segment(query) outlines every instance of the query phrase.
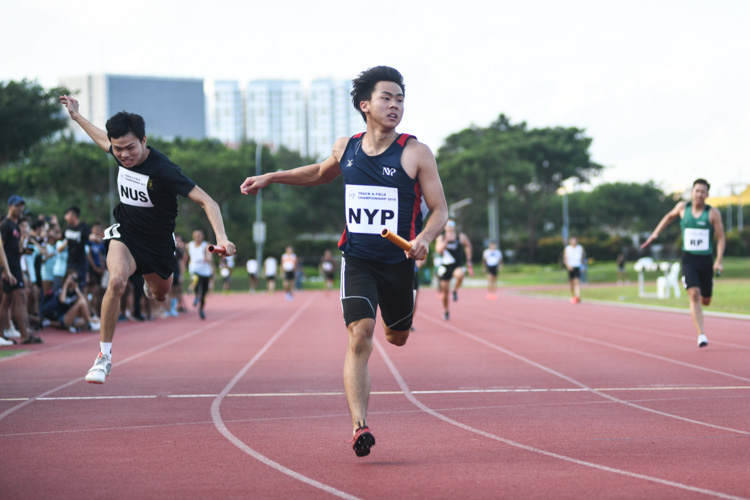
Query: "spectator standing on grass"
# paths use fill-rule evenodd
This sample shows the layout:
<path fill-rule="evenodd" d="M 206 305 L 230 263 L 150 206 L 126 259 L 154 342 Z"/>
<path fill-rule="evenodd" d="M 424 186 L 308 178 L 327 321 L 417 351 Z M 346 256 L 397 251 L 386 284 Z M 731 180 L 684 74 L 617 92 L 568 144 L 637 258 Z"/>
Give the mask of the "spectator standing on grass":
<path fill-rule="evenodd" d="M 488 248 L 483 251 L 482 261 L 487 278 L 488 285 L 487 292 L 487 300 L 497 300 L 496 289 L 496 285 L 498 272 L 502 267 L 503 260 L 501 251 L 498 249 L 495 241 L 491 240 L 489 243 Z"/>
<path fill-rule="evenodd" d="M 616 261 L 617 273 L 617 284 L 621 285 L 624 283 L 628 283 L 626 268 L 626 260 L 624 252 L 620 252 L 617 257 Z"/>
<path fill-rule="evenodd" d="M 579 244 L 576 237 L 570 237 L 568 245 L 564 248 L 563 261 L 568 273 L 571 296 L 571 303 L 576 304 L 580 303 L 581 299 L 581 269 L 584 264 L 585 252 L 584 248 Z"/>

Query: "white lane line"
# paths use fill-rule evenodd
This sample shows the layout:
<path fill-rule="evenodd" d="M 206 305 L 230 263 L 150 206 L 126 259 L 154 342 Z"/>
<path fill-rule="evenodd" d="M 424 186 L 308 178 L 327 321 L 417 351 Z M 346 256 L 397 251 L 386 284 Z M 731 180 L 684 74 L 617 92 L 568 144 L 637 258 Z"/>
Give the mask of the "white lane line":
<path fill-rule="evenodd" d="M 583 383 L 548 367 L 497 345 L 483 338 L 451 325 L 445 324 L 446 322 L 427 317 L 429 321 L 440 324 L 445 328 L 451 330 L 460 335 L 498 351 L 508 356 L 535 367 L 552 375 L 568 382 L 573 385 L 586 390 L 603 398 L 640 410 L 693 424 L 740 434 L 745 435 L 750 435 L 749 431 L 730 428 L 696 420 L 642 406 L 625 400 L 620 399 L 590 387 Z"/>
<path fill-rule="evenodd" d="M 603 346 L 674 364 L 731 378 L 746 382 L 750 382 L 750 378 L 744 377 L 721 371 L 712 369 L 662 356 L 604 341 L 571 333 L 563 330 L 547 327 L 524 321 L 496 315 L 488 313 L 482 310 L 472 309 L 473 312 L 487 317 L 525 327 L 535 329 L 556 335 L 570 338 L 585 342 Z M 428 317 L 426 318 L 433 322 L 438 323 L 438 321 Z"/>
<path fill-rule="evenodd" d="M 303 306 L 298 309 L 235 376 L 217 396 L 212 403 L 210 413 L 215 427 L 226 439 L 245 453 L 262 463 L 294 479 L 338 497 L 353 500 L 359 500 L 356 497 L 303 475 L 274 461 L 245 444 L 242 440 L 229 431 L 222 419 L 220 407 L 223 400 L 246 373 L 291 326 L 297 319 L 310 305 L 315 299 L 314 294 Z"/>
<path fill-rule="evenodd" d="M 470 426 L 454 420 L 428 407 L 422 403 L 410 392 L 409 388 L 384 349 L 376 339 L 374 343 L 407 399 L 424 412 L 449 424 L 465 430 L 514 447 L 545 456 L 561 460 L 578 465 L 647 481 L 689 491 L 731 500 L 747 500 L 739 497 L 720 492 L 691 486 L 676 482 L 619 469 L 574 458 L 522 444 Z"/>
<path fill-rule="evenodd" d="M 739 391 L 750 390 L 750 386 L 659 386 L 655 387 L 584 388 L 516 388 L 494 389 L 466 389 L 444 390 L 411 390 L 413 395 L 471 394 L 501 394 L 548 393 L 587 393 L 592 391 L 605 392 L 641 392 L 690 391 Z M 165 398 L 169 399 L 216 398 L 219 394 L 170 394 L 162 395 L 155 394 L 149 395 L 70 396 L 62 397 L 30 397 L 0 398 L 0 402 L 25 401 L 34 399 L 38 401 L 105 400 L 130 399 L 152 399 Z M 340 391 L 331 392 L 293 392 L 271 393 L 241 393 L 225 394 L 229 398 L 302 397 L 317 397 L 344 396 L 346 392 Z M 403 391 L 371 391 L 371 395 L 403 395 Z"/>
<path fill-rule="evenodd" d="M 112 364 L 113 368 L 127 363 L 136 359 L 192 337 L 203 332 L 214 328 L 218 325 L 234 319 L 242 315 L 247 314 L 247 311 L 243 311 L 230 315 L 217 321 L 213 321 L 173 339 L 166 341 L 151 348 Z M 30 398 L 0 413 L 0 421 L 12 413 L 37 400 L 48 396 L 54 393 L 77 383 L 84 383 L 83 378 L 79 377 L 68 382 Z"/>

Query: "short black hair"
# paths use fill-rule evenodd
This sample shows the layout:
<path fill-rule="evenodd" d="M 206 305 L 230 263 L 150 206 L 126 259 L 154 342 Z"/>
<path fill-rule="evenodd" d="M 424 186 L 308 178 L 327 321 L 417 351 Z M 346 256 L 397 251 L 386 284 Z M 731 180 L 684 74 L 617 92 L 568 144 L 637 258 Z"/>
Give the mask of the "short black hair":
<path fill-rule="evenodd" d="M 111 117 L 106 123 L 106 127 L 108 139 L 123 137 L 129 133 L 133 133 L 140 142 L 145 138 L 145 122 L 142 116 L 132 113 L 121 111 Z"/>
<path fill-rule="evenodd" d="M 707 180 L 706 180 L 702 178 L 699 178 L 695 180 L 693 184 L 693 186 L 694 188 L 696 184 L 702 184 L 706 186 L 708 192 L 709 189 L 710 191 L 710 185 Z"/>
<path fill-rule="evenodd" d="M 360 110 L 360 103 L 371 99 L 373 90 L 378 82 L 384 81 L 393 82 L 400 86 L 402 92 L 405 96 L 405 87 L 402 76 L 396 69 L 386 66 L 377 66 L 366 70 L 360 73 L 352 82 L 353 88 L 350 94 L 352 98 L 352 103 L 354 107 L 362 116 L 366 123 L 366 114 Z"/>
<path fill-rule="evenodd" d="M 80 217 L 80 208 L 74 204 L 66 209 L 64 213 L 73 212 L 74 212 L 77 217 Z"/>

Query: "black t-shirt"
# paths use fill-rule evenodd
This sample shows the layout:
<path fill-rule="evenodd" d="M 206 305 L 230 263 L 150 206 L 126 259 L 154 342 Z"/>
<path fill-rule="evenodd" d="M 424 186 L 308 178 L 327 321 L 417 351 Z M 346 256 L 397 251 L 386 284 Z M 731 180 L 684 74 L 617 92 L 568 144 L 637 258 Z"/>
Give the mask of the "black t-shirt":
<path fill-rule="evenodd" d="M 0 225 L 0 233 L 2 238 L 3 248 L 5 252 L 11 272 L 16 276 L 21 276 L 20 249 L 20 230 L 17 224 L 7 217 Z"/>
<path fill-rule="evenodd" d="M 186 176 L 177 165 L 171 162 L 165 155 L 154 149 L 149 147 L 150 152 L 148 158 L 141 164 L 132 168 L 119 167 L 118 180 L 118 189 L 120 201 L 113 213 L 116 220 L 122 226 L 121 230 L 140 238 L 158 241 L 168 238 L 173 243 L 173 233 L 175 226 L 175 219 L 178 213 L 177 195 L 187 196 L 197 183 Z"/>
<path fill-rule="evenodd" d="M 80 221 L 77 226 L 73 227 L 70 226 L 65 229 L 64 237 L 68 242 L 68 258 L 67 265 L 79 268 L 85 265 L 87 261 L 86 254 L 86 246 L 88 243 L 90 231 L 87 225 Z"/>

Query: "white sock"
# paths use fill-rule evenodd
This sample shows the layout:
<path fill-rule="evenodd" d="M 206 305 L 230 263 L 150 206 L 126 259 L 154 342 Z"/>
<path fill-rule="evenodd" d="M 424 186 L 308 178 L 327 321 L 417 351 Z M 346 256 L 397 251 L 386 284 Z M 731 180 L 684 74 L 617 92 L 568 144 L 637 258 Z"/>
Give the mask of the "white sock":
<path fill-rule="evenodd" d="M 100 350 L 102 354 L 110 357 L 111 359 L 111 351 L 112 343 L 110 342 L 100 342 Z"/>

